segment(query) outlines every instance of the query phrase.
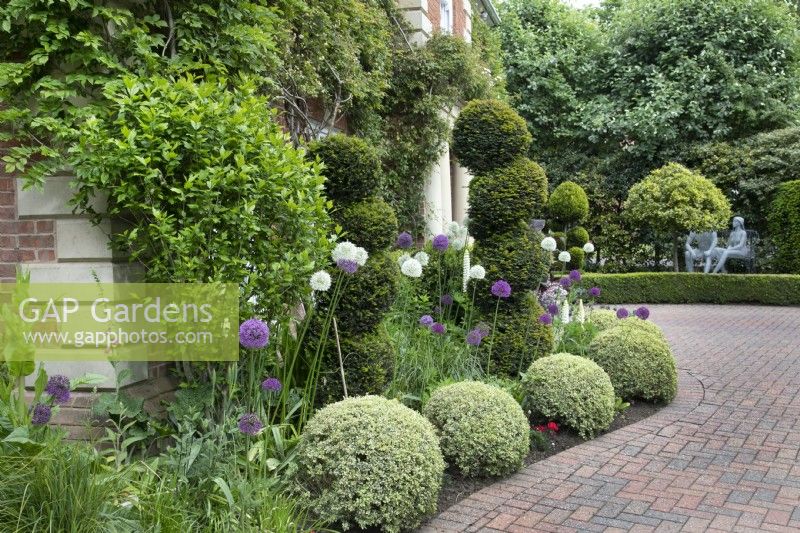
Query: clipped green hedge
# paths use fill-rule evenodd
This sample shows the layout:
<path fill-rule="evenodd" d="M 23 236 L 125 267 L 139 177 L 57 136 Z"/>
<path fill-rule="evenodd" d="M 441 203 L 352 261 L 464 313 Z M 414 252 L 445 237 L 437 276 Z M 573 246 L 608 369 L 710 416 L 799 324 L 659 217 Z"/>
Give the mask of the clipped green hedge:
<path fill-rule="evenodd" d="M 466 476 L 504 476 L 518 470 L 529 451 L 530 425 L 521 407 L 509 393 L 497 387 L 480 382 L 466 381 L 445 386 L 435 390 L 421 412 L 437 427 L 441 441 L 441 448 L 446 461 L 455 465 Z"/>
<path fill-rule="evenodd" d="M 601 287 L 602 292 L 598 303 L 605 304 L 646 303 L 714 303 L 719 304 L 742 303 L 751 303 L 775 305 L 800 305 L 800 275 L 758 274 L 717 274 L 661 272 L 657 273 L 643 272 L 622 274 L 605 274 L 585 273 L 584 278 L 584 285 Z"/>
<path fill-rule="evenodd" d="M 774 260 L 775 268 L 781 272 L 800 273 L 800 179 L 781 184 L 769 211 L 768 220 L 770 232 L 775 236 L 774 240 L 777 248 Z"/>
<path fill-rule="evenodd" d="M 339 524 L 346 530 L 354 526 L 364 529 L 374 528 L 393 533 L 416 528 L 425 516 L 435 512 L 445 466 L 434 427 L 421 415 L 396 401 L 374 396 L 346 399 L 328 406 L 315 414 L 305 428 L 297 449 L 297 472 L 294 480 L 299 487 L 301 499 L 321 518 Z"/>
<path fill-rule="evenodd" d="M 368 252 L 373 253 L 389 248 L 395 241 L 398 231 L 398 222 L 393 208 L 380 197 L 374 197 L 347 205 L 339 211 L 333 213 L 333 219 L 340 224 L 345 232 L 345 238 L 359 246 L 364 247 Z"/>
<path fill-rule="evenodd" d="M 547 199 L 548 188 L 546 175 L 541 166 L 525 157 L 519 157 L 510 165 L 476 177 L 470 182 L 469 189 L 470 208 L 469 213 L 469 233 L 478 240 L 487 239 L 492 235 L 504 232 L 523 221 L 529 221 L 534 214 L 543 214 Z"/>
<path fill-rule="evenodd" d="M 561 224 L 565 224 L 584 221 L 589 215 L 589 203 L 588 198 L 583 188 L 578 184 L 570 181 L 566 181 L 558 185 L 551 194 L 548 203 L 548 210 L 551 218 L 556 222 Z"/>
<path fill-rule="evenodd" d="M 484 343 L 492 343 L 492 353 L 491 368 L 485 369 L 488 374 L 517 378 L 527 368 L 530 363 L 551 353 L 554 345 L 553 328 L 539 322 L 539 317 L 545 312 L 536 299 L 527 294 L 524 301 L 517 306 L 509 308 L 501 302 L 497 319 L 496 336 L 485 339 Z M 493 312 L 485 315 L 486 322 L 491 322 L 493 318 Z"/>
<path fill-rule="evenodd" d="M 567 245 L 570 247 L 578 247 L 582 248 L 590 239 L 589 233 L 584 227 L 580 226 L 576 226 L 567 231 Z"/>
<path fill-rule="evenodd" d="M 570 256 L 570 260 L 567 265 L 569 269 L 575 269 L 582 270 L 584 267 L 585 257 L 585 253 L 582 248 L 577 246 L 573 246 L 568 249 Z"/>
<path fill-rule="evenodd" d="M 361 200 L 374 195 L 379 192 L 382 185 L 380 160 L 377 151 L 369 144 L 361 138 L 342 134 L 334 134 L 313 142 L 307 147 L 310 159 L 318 158 L 325 166 L 322 172 L 326 179 L 325 186 L 326 195 L 336 202 L 346 203 Z"/>

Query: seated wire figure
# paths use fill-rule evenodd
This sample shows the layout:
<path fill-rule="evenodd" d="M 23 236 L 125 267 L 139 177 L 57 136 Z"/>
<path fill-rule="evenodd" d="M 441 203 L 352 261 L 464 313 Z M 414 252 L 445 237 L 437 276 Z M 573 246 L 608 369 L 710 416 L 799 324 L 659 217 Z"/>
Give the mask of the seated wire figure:
<path fill-rule="evenodd" d="M 704 265 L 704 272 L 709 273 L 711 269 L 712 257 L 718 242 L 718 239 L 716 231 L 703 232 L 699 233 L 693 231 L 688 234 L 685 246 L 685 263 L 687 272 L 694 272 L 694 262 L 699 259 L 703 261 Z M 696 242 L 696 247 L 691 246 Z"/>

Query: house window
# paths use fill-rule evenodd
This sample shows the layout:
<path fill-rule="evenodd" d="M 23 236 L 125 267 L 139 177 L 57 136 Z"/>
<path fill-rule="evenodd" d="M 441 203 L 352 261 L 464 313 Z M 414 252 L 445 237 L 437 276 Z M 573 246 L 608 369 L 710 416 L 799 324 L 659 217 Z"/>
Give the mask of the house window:
<path fill-rule="evenodd" d="M 440 0 L 440 28 L 443 33 L 451 34 L 453 30 L 453 7 L 452 0 Z"/>

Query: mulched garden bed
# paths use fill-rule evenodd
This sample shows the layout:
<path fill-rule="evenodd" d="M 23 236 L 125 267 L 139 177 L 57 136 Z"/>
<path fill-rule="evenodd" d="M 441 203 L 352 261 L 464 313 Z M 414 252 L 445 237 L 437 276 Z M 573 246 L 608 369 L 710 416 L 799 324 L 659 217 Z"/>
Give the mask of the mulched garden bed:
<path fill-rule="evenodd" d="M 449 507 L 473 493 L 504 478 L 480 478 L 476 479 L 464 478 L 451 468 L 445 472 L 443 487 L 439 496 L 437 513 L 444 511 Z M 547 432 L 550 447 L 542 451 L 533 448 L 525 460 L 525 466 L 540 461 L 584 442 L 576 433 L 566 429 L 561 429 L 557 433 Z M 610 428 L 601 434 L 608 433 L 644 419 L 654 414 L 665 406 L 641 402 L 637 403 L 632 402 L 630 407 L 620 415 L 616 417 Z"/>

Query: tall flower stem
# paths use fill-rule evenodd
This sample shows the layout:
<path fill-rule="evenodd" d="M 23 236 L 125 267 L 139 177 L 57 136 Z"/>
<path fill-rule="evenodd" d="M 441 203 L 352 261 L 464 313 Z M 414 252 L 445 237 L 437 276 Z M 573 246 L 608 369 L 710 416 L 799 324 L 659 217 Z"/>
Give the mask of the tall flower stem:
<path fill-rule="evenodd" d="M 498 296 L 497 300 L 492 329 L 492 336 L 489 348 L 487 360 L 486 373 L 488 376 L 489 372 L 490 366 L 493 347 L 495 337 L 497 333 L 496 329 L 497 319 L 499 308 L 500 299 Z"/>

